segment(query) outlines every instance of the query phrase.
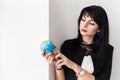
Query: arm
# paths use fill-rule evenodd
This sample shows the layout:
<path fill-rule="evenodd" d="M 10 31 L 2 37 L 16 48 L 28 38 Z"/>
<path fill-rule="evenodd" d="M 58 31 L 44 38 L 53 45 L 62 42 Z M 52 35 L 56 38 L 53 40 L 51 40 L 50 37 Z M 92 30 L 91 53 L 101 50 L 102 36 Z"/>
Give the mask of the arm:
<path fill-rule="evenodd" d="M 64 72 L 63 69 L 59 70 L 56 69 L 55 71 L 56 73 L 56 79 L 54 80 L 65 80 Z"/>
<path fill-rule="evenodd" d="M 76 76 L 80 77 L 82 80 L 95 80 L 95 76 L 89 73 L 80 67 L 79 65 L 72 61 L 68 59 L 66 63 L 66 66 L 73 70 L 76 74 Z M 82 75 L 78 74 L 82 71 L 86 72 L 83 74 L 85 75 Z"/>

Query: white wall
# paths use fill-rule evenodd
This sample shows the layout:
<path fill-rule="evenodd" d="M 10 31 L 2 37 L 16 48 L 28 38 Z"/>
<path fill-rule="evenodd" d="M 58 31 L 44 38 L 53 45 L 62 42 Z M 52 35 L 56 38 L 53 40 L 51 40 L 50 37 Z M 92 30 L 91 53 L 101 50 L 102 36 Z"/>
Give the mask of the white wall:
<path fill-rule="evenodd" d="M 48 7 L 49 5 L 47 0 L 1 0 L 0 3 L 0 80 L 48 80 L 49 78 L 48 70 L 48 65 L 41 55 L 40 50 L 40 42 L 44 40 L 49 39 L 49 19 L 48 14 L 49 12 Z"/>
<path fill-rule="evenodd" d="M 120 24 L 119 20 L 120 18 L 120 11 L 119 6 L 120 8 L 119 1 L 120 0 L 50 0 L 50 31 L 50 39 L 54 41 L 59 49 L 64 40 L 69 39 L 67 38 L 72 38 L 76 37 L 77 33 L 77 19 L 82 8 L 83 8 L 90 5 L 99 5 L 103 7 L 106 11 L 108 15 L 110 27 L 110 45 L 111 43 L 114 47 L 113 61 L 113 65 L 111 77 L 111 80 L 119 80 L 120 76 L 119 77 L 120 72 L 119 67 L 120 69 L 120 53 L 119 55 L 120 49 L 120 38 L 119 34 L 120 34 L 119 28 Z"/>

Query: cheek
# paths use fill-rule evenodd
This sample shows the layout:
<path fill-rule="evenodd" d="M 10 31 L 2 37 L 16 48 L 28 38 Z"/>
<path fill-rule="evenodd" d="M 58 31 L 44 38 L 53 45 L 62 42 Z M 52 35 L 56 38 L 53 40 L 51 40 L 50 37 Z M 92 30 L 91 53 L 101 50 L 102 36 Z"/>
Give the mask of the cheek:
<path fill-rule="evenodd" d="M 98 31 L 98 27 L 94 28 L 89 29 L 91 34 L 95 35 Z"/>
<path fill-rule="evenodd" d="M 84 26 L 82 22 L 80 22 L 79 29 L 80 30 L 82 30 L 80 29 L 84 27 L 82 26 Z"/>

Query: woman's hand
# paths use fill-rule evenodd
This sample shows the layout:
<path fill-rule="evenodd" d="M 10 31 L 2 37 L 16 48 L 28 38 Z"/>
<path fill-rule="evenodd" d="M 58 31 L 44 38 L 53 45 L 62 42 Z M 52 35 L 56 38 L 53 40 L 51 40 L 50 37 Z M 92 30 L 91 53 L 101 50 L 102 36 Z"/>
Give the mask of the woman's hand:
<path fill-rule="evenodd" d="M 41 51 L 42 53 L 42 55 L 46 60 L 49 64 L 55 64 L 56 69 L 61 69 L 63 65 L 65 65 L 70 68 L 72 67 L 73 63 L 72 61 L 65 56 L 59 51 L 58 51 L 56 48 L 54 53 L 49 53 L 45 54 L 45 51 Z"/>
<path fill-rule="evenodd" d="M 42 51 L 42 55 L 46 60 L 49 64 L 55 64 L 56 63 L 55 54 L 53 53 L 49 53 L 45 54 L 45 51 L 42 50 L 41 53 Z"/>
<path fill-rule="evenodd" d="M 57 68 L 61 68 L 64 64 L 65 65 L 70 68 L 71 68 L 71 67 L 73 64 L 74 63 L 60 52 L 61 51 L 55 50 L 57 51 L 57 55 L 55 57 L 56 61 L 57 60 L 56 64 L 55 64 Z"/>

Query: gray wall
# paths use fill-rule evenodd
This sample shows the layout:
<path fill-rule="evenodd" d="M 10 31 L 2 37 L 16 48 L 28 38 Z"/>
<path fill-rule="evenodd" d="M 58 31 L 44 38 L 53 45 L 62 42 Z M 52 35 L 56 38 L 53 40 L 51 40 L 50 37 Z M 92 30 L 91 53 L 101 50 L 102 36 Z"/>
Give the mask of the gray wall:
<path fill-rule="evenodd" d="M 108 15 L 110 27 L 110 44 L 114 46 L 113 62 L 113 66 L 112 71 L 111 80 L 119 80 L 120 76 L 119 78 L 120 70 L 119 71 L 120 63 L 120 53 L 119 55 L 120 49 L 120 38 L 119 34 L 120 34 L 119 28 L 120 24 L 119 20 L 120 18 L 120 11 L 119 6 L 120 8 L 119 1 L 120 0 L 93 0 L 95 1 L 91 0 L 50 0 L 50 7 L 49 5 L 50 13 L 50 39 L 54 41 L 59 49 L 64 40 L 71 38 L 73 38 L 77 36 L 77 19 L 82 8 L 86 7 L 84 6 L 95 5 L 99 5 L 103 7 L 106 11 Z"/>

